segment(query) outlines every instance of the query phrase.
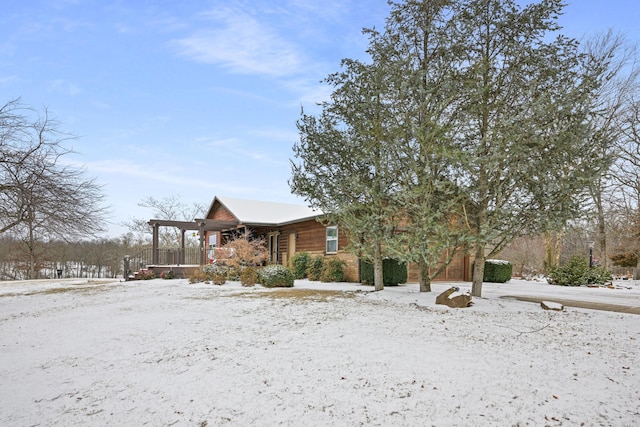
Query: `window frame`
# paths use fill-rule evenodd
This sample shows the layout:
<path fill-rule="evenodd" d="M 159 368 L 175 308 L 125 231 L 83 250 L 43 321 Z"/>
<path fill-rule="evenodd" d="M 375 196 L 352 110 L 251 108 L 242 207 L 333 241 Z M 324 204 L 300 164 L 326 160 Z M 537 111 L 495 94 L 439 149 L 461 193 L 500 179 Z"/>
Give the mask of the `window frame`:
<path fill-rule="evenodd" d="M 325 234 L 325 254 L 338 254 L 338 237 L 339 233 L 338 230 L 338 226 L 334 225 L 335 226 L 327 226 Z M 335 250 L 330 250 L 329 245 L 332 244 L 332 246 L 335 241 Z M 335 235 L 330 235 L 330 231 L 334 231 Z"/>

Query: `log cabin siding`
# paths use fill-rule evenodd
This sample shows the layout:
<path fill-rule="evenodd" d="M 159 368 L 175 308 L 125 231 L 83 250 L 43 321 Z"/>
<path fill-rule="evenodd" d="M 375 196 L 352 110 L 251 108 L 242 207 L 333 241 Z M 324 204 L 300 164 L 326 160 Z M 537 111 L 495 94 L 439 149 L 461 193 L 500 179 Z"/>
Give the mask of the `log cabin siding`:
<path fill-rule="evenodd" d="M 214 205 L 212 217 L 207 219 L 221 220 L 224 221 L 238 221 L 234 214 L 229 211 L 229 210 L 218 203 Z"/>
<path fill-rule="evenodd" d="M 471 281 L 471 272 L 469 260 L 469 256 L 463 251 L 459 251 L 454 256 L 449 265 L 432 280 L 435 281 Z M 416 263 L 411 263 L 407 265 L 408 273 L 408 283 L 415 283 L 419 282 L 419 265 Z"/>
<path fill-rule="evenodd" d="M 303 252 L 324 254 L 326 239 L 326 227 L 315 219 L 303 222 L 297 223 L 286 226 L 290 231 L 296 233 L 296 252 Z"/>
<path fill-rule="evenodd" d="M 307 219 L 285 224 L 274 224 L 270 226 L 245 224 L 254 237 L 263 238 L 268 247 L 270 233 L 278 233 L 278 241 L 277 262 L 284 265 L 288 265 L 290 256 L 295 253 L 306 252 L 313 256 L 323 256 L 328 259 L 333 257 L 343 260 L 345 264 L 345 281 L 354 282 L 359 282 L 360 278 L 358 257 L 343 250 L 349 245 L 349 235 L 338 224 L 338 252 L 334 254 L 326 254 L 326 225 L 315 219 Z M 470 281 L 471 275 L 469 256 L 465 253 L 460 251 L 454 258 L 448 267 L 436 277 L 433 281 Z M 210 210 L 208 219 L 227 221 L 239 221 L 236 216 L 218 201 L 214 201 Z M 416 283 L 419 279 L 419 267 L 415 264 L 408 264 L 408 283 Z M 218 237 L 218 245 L 222 244 L 220 233 L 216 233 Z M 290 243 L 294 245 L 293 251 L 289 247 Z M 245 225 L 239 225 L 240 229 Z"/>
<path fill-rule="evenodd" d="M 278 247 L 278 263 L 285 265 L 289 265 L 289 250 L 290 236 L 295 235 L 295 249 L 294 253 L 306 252 L 313 257 L 318 256 L 322 256 L 328 259 L 335 257 L 345 262 L 345 281 L 352 282 L 359 282 L 359 266 L 358 259 L 355 255 L 345 252 L 344 248 L 349 244 L 348 234 L 343 231 L 338 227 L 339 232 L 338 243 L 338 252 L 335 254 L 326 254 L 326 225 L 313 219 L 296 223 L 288 224 L 277 227 L 256 227 L 252 228 L 254 236 L 264 238 L 266 242 L 270 233 L 279 232 Z"/>

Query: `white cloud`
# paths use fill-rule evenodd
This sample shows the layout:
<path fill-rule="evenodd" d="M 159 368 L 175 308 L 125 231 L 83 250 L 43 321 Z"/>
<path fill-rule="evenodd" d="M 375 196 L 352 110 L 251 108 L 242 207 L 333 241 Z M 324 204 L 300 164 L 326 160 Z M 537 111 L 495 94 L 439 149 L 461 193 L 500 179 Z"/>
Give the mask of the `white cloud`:
<path fill-rule="evenodd" d="M 199 145 L 203 144 L 208 147 L 212 147 L 229 148 L 239 144 L 240 143 L 239 139 L 235 138 L 224 138 L 222 139 L 210 137 L 200 137 L 195 139 L 195 142 Z"/>
<path fill-rule="evenodd" d="M 285 142 L 287 143 L 295 141 L 299 139 L 299 135 L 297 131 L 293 130 L 283 129 L 277 129 L 273 128 L 271 129 L 261 129 L 255 130 L 250 132 L 250 134 L 257 136 L 263 139 L 274 141 Z"/>
<path fill-rule="evenodd" d="M 219 176 L 216 180 L 204 179 L 196 170 L 192 169 L 193 165 L 189 164 L 180 165 L 156 164 L 147 160 L 138 162 L 122 159 L 110 159 L 86 164 L 87 171 L 91 174 L 98 174 L 100 182 L 108 182 L 121 188 L 133 189 L 138 188 L 156 188 L 159 194 L 184 193 L 191 191 L 218 191 L 223 190 L 233 192 L 247 192 L 247 187 L 223 180 Z"/>
<path fill-rule="evenodd" d="M 256 162 L 276 165 L 281 165 L 285 163 L 280 159 L 273 158 L 255 145 L 250 147 L 239 138 L 223 138 L 201 137 L 195 139 L 198 143 L 215 150 L 216 155 L 232 159 L 240 159 L 258 161 Z M 260 131 L 249 132 L 254 135 L 258 135 L 263 138 L 268 138 L 273 139 L 276 134 L 272 131 L 265 131 L 261 133 Z"/>
<path fill-rule="evenodd" d="M 82 91 L 81 87 L 74 83 L 63 79 L 59 79 L 51 82 L 48 89 L 52 92 L 62 93 L 73 96 L 80 94 Z"/>
<path fill-rule="evenodd" d="M 273 29 L 243 11 L 228 9 L 211 11 L 206 16 L 211 22 L 211 28 L 196 31 L 192 35 L 174 41 L 175 45 L 179 47 L 181 54 L 196 61 L 207 63 L 218 64 L 235 72 L 247 74 L 263 74 L 277 76 L 289 75 L 295 73 L 301 66 L 302 61 L 294 45 L 281 36 Z"/>
<path fill-rule="evenodd" d="M 17 77 L 13 75 L 10 75 L 6 76 L 0 76 L 0 85 L 3 85 L 8 84 L 17 80 Z"/>

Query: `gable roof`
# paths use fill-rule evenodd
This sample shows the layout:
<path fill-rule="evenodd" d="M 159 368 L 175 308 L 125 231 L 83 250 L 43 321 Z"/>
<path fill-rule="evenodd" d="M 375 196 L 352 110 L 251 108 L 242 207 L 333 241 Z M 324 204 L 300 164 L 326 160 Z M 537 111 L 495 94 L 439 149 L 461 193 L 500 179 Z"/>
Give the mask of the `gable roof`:
<path fill-rule="evenodd" d="M 312 219 L 322 215 L 322 212 L 312 209 L 308 206 L 284 203 L 250 200 L 216 196 L 210 206 L 207 217 L 211 214 L 215 204 L 217 201 L 237 218 L 240 223 L 247 225 L 281 225 L 289 223 Z"/>

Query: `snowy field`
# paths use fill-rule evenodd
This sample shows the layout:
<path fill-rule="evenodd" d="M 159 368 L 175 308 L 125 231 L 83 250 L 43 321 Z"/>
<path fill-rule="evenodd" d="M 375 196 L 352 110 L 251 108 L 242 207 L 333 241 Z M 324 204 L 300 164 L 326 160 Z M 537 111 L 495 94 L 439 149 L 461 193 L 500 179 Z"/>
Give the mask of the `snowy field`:
<path fill-rule="evenodd" d="M 219 286 L 158 279 L 153 281 L 120 283 L 75 281 L 0 282 L 0 426 L 95 426 L 114 425 L 185 426 L 587 426 L 636 426 L 640 424 L 640 315 L 570 307 L 561 312 L 542 310 L 539 303 L 519 301 L 505 296 L 536 297 L 608 304 L 622 310 L 640 310 L 640 282 L 616 281 L 617 288 L 562 288 L 540 283 L 513 280 L 505 284 L 484 284 L 483 295 L 472 308 L 454 309 L 434 304 L 436 295 L 450 285 L 435 283 L 432 293 L 419 293 L 417 285 L 390 287 L 374 294 L 368 286 L 297 281 L 293 289 L 242 288 L 237 282 Z"/>

